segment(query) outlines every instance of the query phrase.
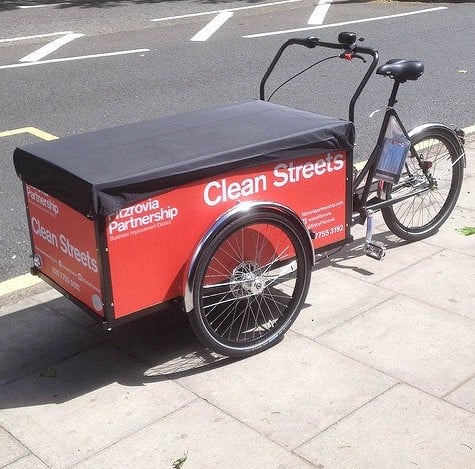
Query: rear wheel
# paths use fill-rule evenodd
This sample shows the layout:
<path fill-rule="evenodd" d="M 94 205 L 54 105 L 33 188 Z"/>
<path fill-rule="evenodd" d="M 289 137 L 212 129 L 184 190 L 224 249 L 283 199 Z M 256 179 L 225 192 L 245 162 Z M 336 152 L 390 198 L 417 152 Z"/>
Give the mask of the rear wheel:
<path fill-rule="evenodd" d="M 463 176 L 462 150 L 455 137 L 438 128 L 428 128 L 411 138 L 411 149 L 406 158 L 405 165 L 398 185 L 386 183 L 384 188 L 386 199 L 395 198 L 413 193 L 415 195 L 393 205 L 382 209 L 382 215 L 389 229 L 400 238 L 410 241 L 416 241 L 433 235 L 446 220 L 454 208 L 460 192 Z M 428 189 L 418 194 L 422 189 Z"/>
<path fill-rule="evenodd" d="M 241 357 L 253 354 L 270 347 L 279 340 L 297 317 L 308 291 L 311 272 L 311 261 L 301 233 L 292 222 L 280 214 L 269 212 L 258 212 L 240 217 L 225 227 L 211 240 L 202 253 L 193 283 L 194 308 L 190 315 L 190 322 L 195 333 L 205 346 L 223 355 Z"/>

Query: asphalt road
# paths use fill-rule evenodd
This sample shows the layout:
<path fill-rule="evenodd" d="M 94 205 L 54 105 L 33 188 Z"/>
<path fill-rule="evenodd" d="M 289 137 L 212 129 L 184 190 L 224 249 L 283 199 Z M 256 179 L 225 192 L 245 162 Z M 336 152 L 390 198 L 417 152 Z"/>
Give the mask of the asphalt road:
<path fill-rule="evenodd" d="M 191 1 L 150 2 L 144 1 L 74 1 L 59 3 L 24 0 L 5 2 L 0 6 L 0 91 L 2 99 L 2 117 L 0 121 L 0 220 L 0 282 L 27 272 L 30 265 L 28 236 L 20 184 L 11 165 L 14 147 L 41 140 L 40 130 L 59 137 L 152 118 L 163 115 L 258 97 L 259 80 L 280 44 L 290 37 L 318 36 L 331 42 L 341 30 L 352 30 L 380 52 L 382 61 L 392 58 L 410 58 L 423 60 L 427 71 L 418 82 L 403 85 L 400 95 L 400 114 L 408 128 L 427 121 L 439 121 L 466 127 L 475 124 L 474 102 L 475 74 L 473 58 L 467 40 L 475 30 L 475 12 L 472 3 L 334 2 L 325 14 L 320 13 L 321 26 L 307 24 L 318 3 L 308 0 L 293 0 L 285 2 L 225 2 L 199 3 Z M 366 65 L 333 60 L 299 77 L 276 95 L 273 101 L 346 118 L 348 100 Z M 361 159 L 373 142 L 379 121 L 390 86 L 389 79 L 374 77 L 357 108 L 357 156 Z M 316 50 L 292 48 L 282 61 L 270 88 L 321 57 Z M 63 39 L 63 45 L 45 54 L 43 47 Z M 211 21 L 223 23 L 213 33 Z"/>

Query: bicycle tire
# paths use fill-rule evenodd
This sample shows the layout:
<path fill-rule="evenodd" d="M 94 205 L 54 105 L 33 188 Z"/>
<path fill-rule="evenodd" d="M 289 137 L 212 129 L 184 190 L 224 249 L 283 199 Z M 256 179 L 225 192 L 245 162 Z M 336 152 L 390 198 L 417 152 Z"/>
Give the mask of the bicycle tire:
<path fill-rule="evenodd" d="M 297 317 L 308 292 L 311 273 L 311 261 L 300 232 L 292 221 L 277 213 L 258 211 L 243 216 L 231 222 L 215 235 L 204 248 L 193 281 L 193 295 L 194 307 L 189 316 L 191 327 L 201 342 L 208 348 L 220 354 L 231 357 L 245 357 L 267 349 L 281 339 Z"/>
<path fill-rule="evenodd" d="M 459 143 L 456 136 L 443 127 L 433 126 L 424 129 L 411 137 L 411 148 L 407 155 L 402 175 L 397 184 L 385 183 L 383 190 L 386 199 L 417 192 L 427 184 L 428 190 L 424 192 L 385 208 L 381 209 L 384 220 L 390 231 L 400 238 L 411 242 L 424 239 L 435 234 L 453 211 L 460 193 L 463 177 L 463 149 Z M 423 164 L 430 166 L 429 173 L 432 183 L 428 182 L 415 155 L 415 151 L 420 157 Z"/>

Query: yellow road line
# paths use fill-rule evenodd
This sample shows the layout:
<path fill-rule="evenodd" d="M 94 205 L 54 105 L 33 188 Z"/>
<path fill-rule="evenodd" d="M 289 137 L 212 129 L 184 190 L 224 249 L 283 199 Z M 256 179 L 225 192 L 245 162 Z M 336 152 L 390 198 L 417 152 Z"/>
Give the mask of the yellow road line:
<path fill-rule="evenodd" d="M 27 133 L 46 141 L 51 141 L 59 138 L 58 137 L 34 127 L 26 127 L 0 132 L 0 138 L 5 137 L 13 136 Z"/>
<path fill-rule="evenodd" d="M 0 282 L 0 297 L 27 288 L 31 287 L 43 281 L 39 278 L 30 274 L 24 274 L 8 280 Z"/>
<path fill-rule="evenodd" d="M 24 274 L 8 280 L 0 282 L 0 297 L 36 285 L 42 281 L 41 279 L 30 274 Z M 1 132 L 0 133 L 0 138 L 14 136 L 24 134 L 29 134 L 45 141 L 51 141 L 59 138 L 49 133 L 34 127 L 25 127 Z"/>
<path fill-rule="evenodd" d="M 473 126 L 469 126 L 463 129 L 466 135 L 468 134 L 475 133 L 475 125 L 471 125 Z"/>

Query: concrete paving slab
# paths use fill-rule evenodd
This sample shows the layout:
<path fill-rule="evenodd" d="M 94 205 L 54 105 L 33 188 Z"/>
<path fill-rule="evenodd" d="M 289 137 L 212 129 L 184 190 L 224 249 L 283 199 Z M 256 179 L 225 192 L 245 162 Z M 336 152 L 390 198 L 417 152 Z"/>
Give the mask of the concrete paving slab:
<path fill-rule="evenodd" d="M 431 257 L 423 260 L 415 265 L 408 265 L 406 269 L 380 282 L 379 286 L 398 292 L 440 308 L 475 319 L 475 267 L 475 258 L 468 255 L 448 250 L 444 250 L 436 253 Z"/>
<path fill-rule="evenodd" d="M 173 379 L 189 374 L 194 374 L 202 372 L 208 369 L 226 365 L 230 360 L 203 347 L 194 334 L 189 323 L 186 313 L 175 307 L 170 308 L 142 318 L 126 323 L 107 332 L 101 327 L 94 328 L 94 332 L 98 334 L 107 342 L 128 354 L 147 366 L 147 370 L 144 373 L 147 379 L 151 381 Z"/>
<path fill-rule="evenodd" d="M 475 134 L 473 134 L 468 137 L 465 147 L 467 156 L 467 164 L 464 170 L 464 176 L 461 190 L 457 205 L 459 207 L 473 210 L 475 207 L 475 167 L 473 159 L 473 155 L 475 155 Z"/>
<path fill-rule="evenodd" d="M 336 269 L 321 268 L 312 273 L 311 285 L 307 296 L 306 303 L 299 316 L 293 325 L 291 330 L 310 338 L 314 338 L 340 325 L 354 317 L 395 295 L 394 293 L 363 281 L 344 275 Z"/>
<path fill-rule="evenodd" d="M 378 468 L 395 469 L 418 467 L 429 469 L 475 468 L 475 415 L 405 385 L 398 385 L 319 435 L 295 451 L 321 468 L 356 469 Z"/>
<path fill-rule="evenodd" d="M 468 226 L 475 226 L 475 211 L 457 207 L 449 218 L 441 228 L 437 234 L 425 240 L 424 239 L 424 244 L 428 244 L 453 250 L 465 255 L 469 255 L 475 257 L 475 235 L 465 236 L 458 231 L 461 228 Z M 475 202 L 472 207 L 475 209 Z"/>
<path fill-rule="evenodd" d="M 47 303 L 46 307 L 54 313 L 61 315 L 83 327 L 87 327 L 94 326 L 101 323 L 96 320 L 100 318 L 95 319 L 86 313 L 68 299 L 60 295 L 60 296 L 51 298 Z"/>
<path fill-rule="evenodd" d="M 115 469 L 119 467 L 150 469 L 163 468 L 171 468 L 174 461 L 181 457 L 187 456 L 183 468 L 198 469 L 223 468 L 230 469 L 308 469 L 315 467 L 302 458 L 289 452 L 210 404 L 202 401 L 197 401 L 161 419 L 76 466 L 76 469 Z"/>
<path fill-rule="evenodd" d="M 423 260 L 435 255 L 441 248 L 436 246 L 420 243 L 408 243 L 398 238 L 389 231 L 384 224 L 380 214 L 375 215 L 377 227 L 372 240 L 383 242 L 387 247 L 386 256 L 381 262 L 366 256 L 363 249 L 365 240 L 365 229 L 360 226 L 355 227 L 352 231 L 355 241 L 330 258 L 329 266 L 334 270 L 366 282 L 375 284 Z"/>
<path fill-rule="evenodd" d="M 46 465 L 40 460 L 35 456 L 30 454 L 30 455 L 24 457 L 4 467 L 4 469 L 49 469 L 47 465 Z"/>
<path fill-rule="evenodd" d="M 398 296 L 387 301 L 371 311 L 362 314 L 354 320 L 317 339 L 319 343 L 330 347 L 412 385 L 438 396 L 443 396 L 455 388 L 475 373 L 475 324 L 472 320 L 437 309 L 402 296 Z"/>
<path fill-rule="evenodd" d="M 472 210 L 475 208 L 475 169 L 472 165 L 471 169 L 467 168 L 465 173 L 463 182 L 460 194 L 457 203 L 457 207 Z M 470 170 L 470 174 L 466 173 Z"/>
<path fill-rule="evenodd" d="M 446 396 L 445 399 L 450 402 L 471 412 L 475 414 L 475 376 L 467 382 Z"/>
<path fill-rule="evenodd" d="M 20 442 L 15 439 L 4 429 L 0 427 L 0 467 L 3 467 L 13 462 L 29 453 L 28 449 L 23 446 Z"/>
<path fill-rule="evenodd" d="M 269 351 L 199 375 L 182 378 L 178 381 L 196 394 L 249 426 L 273 441 L 292 449 L 310 438 L 386 390 L 395 383 L 394 379 L 329 350 L 305 338 L 292 333 L 287 333 L 284 340 Z"/>
<path fill-rule="evenodd" d="M 76 355 L 54 366 L 55 376 L 50 378 L 36 375 L 21 379 L 2 386 L 0 424 L 50 467 L 55 468 L 68 467 L 154 422 L 197 398 L 172 381 L 165 381 L 143 384 L 144 366 L 106 343 Z"/>
<path fill-rule="evenodd" d="M 152 367 L 159 367 L 169 362 L 193 353 L 197 356 L 201 356 L 204 362 L 212 362 L 217 358 L 209 353 L 201 344 L 193 333 L 186 314 L 177 307 L 170 308 L 142 318 L 132 321 L 114 329 L 110 332 L 101 331 L 102 337 L 108 342 L 126 352 L 141 362 L 148 364 Z"/>
<path fill-rule="evenodd" d="M 16 378 L 40 371 L 45 367 L 56 361 L 63 359 L 98 343 L 101 339 L 68 319 L 51 311 L 48 307 L 48 303 L 41 303 L 39 298 L 35 297 L 16 305 L 16 310 L 6 314 L 0 315 L 0 383 L 4 383 Z"/>
<path fill-rule="evenodd" d="M 51 288 L 42 286 L 42 291 L 34 294 L 32 292 L 28 295 L 28 291 L 20 290 L 21 294 L 11 294 L 0 297 L 0 317 L 17 312 L 18 310 L 25 309 L 31 306 L 34 306 L 38 304 L 42 304 L 54 299 L 58 298 L 62 295 Z"/>

